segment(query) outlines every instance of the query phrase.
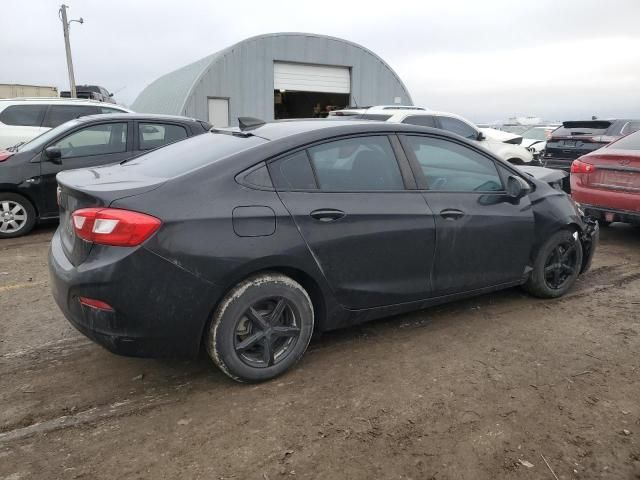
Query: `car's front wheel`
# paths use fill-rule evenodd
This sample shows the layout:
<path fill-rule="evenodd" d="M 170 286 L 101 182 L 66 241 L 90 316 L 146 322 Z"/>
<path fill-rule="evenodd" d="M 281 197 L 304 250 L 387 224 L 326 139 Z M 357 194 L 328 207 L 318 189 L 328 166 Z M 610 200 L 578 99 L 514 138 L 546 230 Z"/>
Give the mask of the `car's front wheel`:
<path fill-rule="evenodd" d="M 555 298 L 564 295 L 574 284 L 580 272 L 583 254 L 582 246 L 577 234 L 568 230 L 562 230 L 551 236 L 542 246 L 538 252 L 529 278 L 524 287 L 532 295 L 542 298 Z"/>
<path fill-rule="evenodd" d="M 5 193 L 0 193 L 0 239 L 17 237 L 29 233 L 35 225 L 36 221 L 36 212 L 31 202 L 24 197 L 18 194 L 7 192 Z"/>
<path fill-rule="evenodd" d="M 314 308 L 309 296 L 302 286 L 290 278 L 279 273 L 264 273 L 249 278 L 239 284 L 228 293 L 216 310 L 207 332 L 206 343 L 207 351 L 214 362 L 223 372 L 236 381 L 245 382 L 257 382 L 271 379 L 285 372 L 298 362 L 306 350 L 313 332 L 314 322 Z"/>

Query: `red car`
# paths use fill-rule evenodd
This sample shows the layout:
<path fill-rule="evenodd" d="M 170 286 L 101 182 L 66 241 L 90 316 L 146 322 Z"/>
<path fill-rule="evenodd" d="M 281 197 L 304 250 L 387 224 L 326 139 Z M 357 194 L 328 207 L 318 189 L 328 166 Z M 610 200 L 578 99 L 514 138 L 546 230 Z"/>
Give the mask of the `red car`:
<path fill-rule="evenodd" d="M 601 224 L 605 226 L 613 222 L 623 222 L 640 224 L 640 130 L 622 138 L 604 147 L 585 155 L 573 161 L 570 174 L 571 190 L 574 200 L 579 203 L 586 213 L 598 219 Z"/>

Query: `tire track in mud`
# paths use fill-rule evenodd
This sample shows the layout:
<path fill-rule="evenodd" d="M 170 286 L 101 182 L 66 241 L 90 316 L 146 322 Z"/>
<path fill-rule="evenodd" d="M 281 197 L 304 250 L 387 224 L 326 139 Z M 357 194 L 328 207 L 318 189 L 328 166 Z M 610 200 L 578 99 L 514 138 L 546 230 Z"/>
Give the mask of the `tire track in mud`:
<path fill-rule="evenodd" d="M 93 424 L 105 420 L 144 412 L 167 404 L 185 402 L 189 395 L 181 395 L 180 387 L 190 383 L 190 390 L 197 392 L 210 387 L 210 383 L 202 380 L 211 375 L 211 371 L 198 365 L 195 372 L 192 367 L 182 374 L 176 375 L 166 383 L 154 382 L 138 392 L 129 391 L 126 399 L 117 399 L 110 395 L 100 400 L 92 397 L 85 399 L 77 406 L 78 412 L 69 415 L 63 406 L 47 412 L 35 412 L 10 420 L 0 427 L 0 444 L 20 440 L 30 436 L 81 425 Z M 437 310 L 431 309 L 408 315 L 428 317 L 403 322 L 398 317 L 332 334 L 312 344 L 308 353 L 318 352 L 362 340 L 362 337 L 377 337 L 383 329 L 394 331 L 405 327 L 416 328 L 429 325 L 435 319 L 441 320 L 447 317 L 478 308 L 478 302 L 482 305 L 483 313 L 495 316 L 510 315 L 523 309 L 547 308 L 550 303 L 543 301 L 532 303 L 525 294 L 519 297 L 499 292 L 441 307 Z M 90 349 L 101 349 L 83 337 L 79 336 L 43 344 L 35 347 L 7 353 L 0 356 L 0 375 L 19 375 L 21 380 L 41 376 L 42 364 L 54 362 L 49 368 L 67 371 L 72 371 L 85 360 Z M 582 277 L 576 289 L 564 297 L 551 301 L 566 303 L 593 293 L 620 287 L 640 279 L 640 264 L 620 264 L 599 267 Z M 24 394 L 17 382 L 11 382 L 1 396 L 10 403 L 20 401 Z M 37 394 L 47 396 L 46 389 Z M 389 341 L 393 341 L 393 336 L 384 336 Z M 154 395 L 149 395 L 150 390 L 155 390 Z M 461 309 L 459 303 L 465 304 Z"/>

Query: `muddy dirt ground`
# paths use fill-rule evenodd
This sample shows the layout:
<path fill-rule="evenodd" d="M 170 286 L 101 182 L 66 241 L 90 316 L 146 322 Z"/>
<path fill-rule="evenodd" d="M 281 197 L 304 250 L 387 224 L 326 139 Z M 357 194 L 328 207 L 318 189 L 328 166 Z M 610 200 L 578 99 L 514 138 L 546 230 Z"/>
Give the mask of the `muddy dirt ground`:
<path fill-rule="evenodd" d="M 281 478 L 358 479 L 531 479 L 640 479 L 640 228 L 616 225 L 604 231 L 592 270 L 581 278 L 569 296 L 555 301 L 538 301 L 515 289 L 325 335 L 314 340 L 298 368 L 273 382 L 257 385 L 236 385 L 203 358 L 193 361 L 144 360 L 114 356 L 81 336 L 68 325 L 49 295 L 46 253 L 53 228 L 44 228 L 25 238 L 0 241 L 0 479 L 277 479 Z"/>

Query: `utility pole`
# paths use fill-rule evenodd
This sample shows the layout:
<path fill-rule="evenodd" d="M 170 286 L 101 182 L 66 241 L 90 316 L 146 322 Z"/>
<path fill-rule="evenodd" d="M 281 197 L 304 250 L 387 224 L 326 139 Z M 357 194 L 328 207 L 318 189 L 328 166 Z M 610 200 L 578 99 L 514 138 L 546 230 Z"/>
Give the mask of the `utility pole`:
<path fill-rule="evenodd" d="M 83 25 L 83 19 L 67 21 L 67 11 L 68 6 L 62 4 L 59 10 L 59 16 L 63 24 L 63 30 L 65 43 L 66 55 L 70 88 L 70 94 L 71 98 L 76 98 L 77 95 L 72 60 L 69 36 L 69 27 L 71 22 L 77 22 Z"/>

